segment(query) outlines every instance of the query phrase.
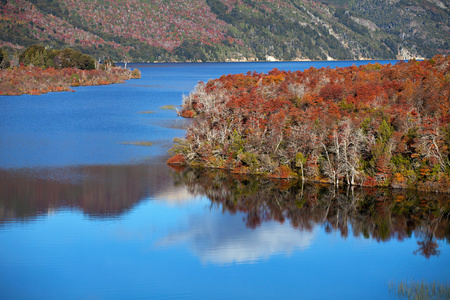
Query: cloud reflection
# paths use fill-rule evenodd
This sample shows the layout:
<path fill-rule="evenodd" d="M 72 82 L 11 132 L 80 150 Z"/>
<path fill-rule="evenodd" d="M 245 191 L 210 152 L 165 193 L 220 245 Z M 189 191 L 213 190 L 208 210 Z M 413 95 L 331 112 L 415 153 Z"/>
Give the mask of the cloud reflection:
<path fill-rule="evenodd" d="M 245 226 L 241 214 L 230 215 L 224 214 L 209 213 L 204 215 L 193 215 L 188 218 L 187 223 L 185 227 L 171 233 L 159 241 L 157 246 L 162 247 L 167 247 L 178 244 L 187 243 L 193 252 L 201 259 L 203 263 L 223 264 L 242 263 L 252 263 L 260 260 L 264 260 L 276 254 L 284 254 L 288 255 L 292 252 L 307 248 L 311 245 L 314 236 L 314 232 L 296 230 L 291 226 L 287 224 L 281 224 L 277 222 L 266 222 L 256 229 L 251 229 Z"/>
<path fill-rule="evenodd" d="M 184 186 L 172 186 L 168 189 L 163 189 L 155 193 L 152 197 L 152 199 L 164 201 L 166 203 L 170 206 L 182 206 L 186 204 L 195 201 L 199 201 L 200 197 L 193 194 Z"/>

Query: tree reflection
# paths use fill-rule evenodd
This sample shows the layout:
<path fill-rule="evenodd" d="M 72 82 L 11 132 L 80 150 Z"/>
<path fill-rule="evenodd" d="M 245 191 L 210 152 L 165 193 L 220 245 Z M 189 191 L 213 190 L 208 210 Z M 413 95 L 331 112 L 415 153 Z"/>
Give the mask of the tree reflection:
<path fill-rule="evenodd" d="M 111 165 L 81 166 L 43 169 L 36 169 L 0 170 L 0 222 L 27 220 L 38 215 L 46 214 L 59 209 L 78 209 L 93 218 L 117 217 L 129 210 L 145 197 L 151 197 L 163 192 L 167 189 L 173 187 L 172 177 L 165 165 L 151 164 L 137 164 L 135 165 Z"/>
<path fill-rule="evenodd" d="M 192 194 L 206 195 L 210 200 L 212 205 L 232 214 L 242 211 L 245 215 L 244 221 L 249 228 L 256 228 L 266 221 L 290 222 L 293 227 L 310 232 L 316 225 L 321 225 L 327 233 L 339 232 L 344 238 L 351 234 L 384 242 L 391 239 L 404 240 L 414 235 L 423 238 L 416 253 L 428 258 L 439 253 L 437 240 L 450 241 L 450 229 L 448 219 L 450 215 L 450 195 L 421 193 L 416 191 L 374 188 L 336 188 L 332 186 L 317 184 L 304 185 L 300 182 L 256 177 L 248 175 L 234 174 L 217 170 L 209 170 L 188 168 L 182 171 L 178 169 L 174 172 L 175 184 L 186 186 Z"/>
<path fill-rule="evenodd" d="M 183 199 L 197 195 L 205 195 L 210 199 L 212 207 L 217 207 L 228 213 L 244 213 L 244 221 L 247 227 L 255 228 L 267 221 L 289 222 L 292 226 L 306 232 L 311 232 L 318 224 L 328 233 L 338 232 L 344 238 L 351 234 L 380 241 L 387 241 L 391 239 L 401 240 L 410 238 L 413 234 L 420 239 L 416 253 L 427 258 L 439 255 L 438 240 L 450 241 L 450 225 L 448 221 L 450 214 L 450 195 L 419 193 L 414 191 L 373 188 L 337 188 L 319 184 L 305 185 L 297 181 L 260 178 L 254 176 L 233 174 L 216 170 L 179 169 L 171 172 L 166 165 L 132 165 L 81 166 L 55 169 L 35 170 L 0 170 L 0 224 L 11 221 L 23 221 L 60 209 L 78 209 L 91 217 L 102 218 L 116 217 L 125 213 L 146 197 L 158 198 L 160 194 L 166 199 L 180 191 Z"/>
<path fill-rule="evenodd" d="M 432 256 L 439 256 L 441 250 L 437 250 L 438 246 L 437 242 L 433 240 L 433 236 L 429 236 L 425 241 L 421 241 L 416 243 L 420 246 L 419 247 L 415 252 L 414 250 L 414 254 L 418 254 L 422 255 L 426 258 L 428 259 Z"/>

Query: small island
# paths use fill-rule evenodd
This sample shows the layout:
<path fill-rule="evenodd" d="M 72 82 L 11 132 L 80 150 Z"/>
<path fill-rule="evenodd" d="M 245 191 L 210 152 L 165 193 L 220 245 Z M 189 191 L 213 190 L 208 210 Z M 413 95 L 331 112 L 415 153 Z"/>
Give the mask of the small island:
<path fill-rule="evenodd" d="M 73 91 L 71 87 L 78 86 L 103 85 L 117 83 L 122 83 L 126 80 L 142 77 L 138 69 L 131 70 L 118 67 L 109 59 L 100 64 L 94 61 L 90 56 L 69 48 L 62 50 L 49 50 L 42 46 L 38 45 L 34 45 L 29 47 L 17 57 L 10 61 L 5 50 L 0 49 L 0 95 L 20 95 L 25 94 L 38 95 L 50 92 Z"/>
<path fill-rule="evenodd" d="M 266 74 L 254 73 L 226 75 L 206 83 L 200 82 L 192 93 L 184 98 L 180 116 L 194 119 L 186 134 L 186 139 L 176 139 L 168 163 L 224 169 L 236 173 L 251 173 L 276 178 L 298 178 L 302 180 L 353 186 L 376 186 L 414 189 L 433 192 L 450 192 L 450 57 L 436 56 L 431 60 L 399 62 L 394 65 L 371 64 L 341 68 L 310 68 L 304 71 L 287 72 L 274 69 Z"/>

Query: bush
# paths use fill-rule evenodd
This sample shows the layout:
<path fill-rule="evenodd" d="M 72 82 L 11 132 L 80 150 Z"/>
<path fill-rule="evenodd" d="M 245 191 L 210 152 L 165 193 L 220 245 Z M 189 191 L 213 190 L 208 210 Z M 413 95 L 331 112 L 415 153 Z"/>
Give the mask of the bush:
<path fill-rule="evenodd" d="M 185 164 L 186 159 L 185 159 L 184 155 L 180 154 L 176 154 L 167 161 L 167 164 L 172 165 L 176 165 Z"/>
<path fill-rule="evenodd" d="M 139 69 L 134 69 L 132 72 L 132 78 L 135 79 L 140 79 L 141 77 L 141 73 Z"/>

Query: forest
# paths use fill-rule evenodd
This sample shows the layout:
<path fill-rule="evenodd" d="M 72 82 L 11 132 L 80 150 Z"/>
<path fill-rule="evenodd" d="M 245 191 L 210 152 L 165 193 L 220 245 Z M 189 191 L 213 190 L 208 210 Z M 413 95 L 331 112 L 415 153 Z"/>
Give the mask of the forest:
<path fill-rule="evenodd" d="M 430 58 L 437 54 L 445 55 L 449 53 L 449 39 L 450 21 L 447 5 L 439 1 L 414 0 L 408 1 L 371 0 L 351 1 L 327 0 L 306 1 L 294 0 L 189 0 L 129 0 L 94 0 L 0 0 L 0 46 L 5 46 L 12 53 L 36 43 L 48 45 L 52 49 L 74 48 L 99 60 L 111 58 L 115 61 L 151 62 L 174 61 L 178 62 L 211 61 L 299 60 L 354 59 L 391 59 Z"/>
<path fill-rule="evenodd" d="M 234 173 L 248 173 L 277 178 L 298 178 L 305 181 L 325 182 L 337 185 L 407 188 L 436 192 L 450 193 L 450 57 L 436 56 L 432 59 L 421 61 L 401 61 L 393 65 L 370 64 L 343 68 L 312 68 L 302 71 L 288 72 L 274 69 L 266 74 L 251 72 L 244 74 L 224 75 L 217 79 L 199 83 L 193 92 L 184 98 L 180 116 L 194 119 L 187 131 L 185 139 L 176 139 L 168 164 L 182 164 L 229 170 Z"/>

